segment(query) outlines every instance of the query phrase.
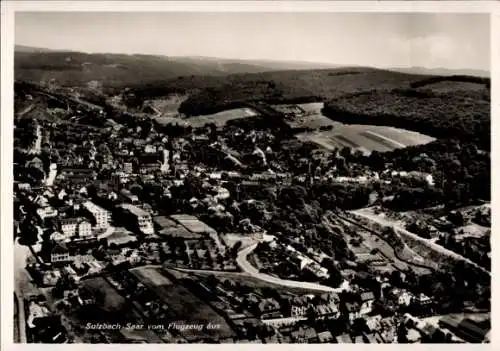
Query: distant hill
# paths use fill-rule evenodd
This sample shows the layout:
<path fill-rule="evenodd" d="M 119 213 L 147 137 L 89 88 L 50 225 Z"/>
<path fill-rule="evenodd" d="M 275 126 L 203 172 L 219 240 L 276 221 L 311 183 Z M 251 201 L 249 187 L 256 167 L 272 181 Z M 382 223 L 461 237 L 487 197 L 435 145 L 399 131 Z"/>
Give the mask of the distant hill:
<path fill-rule="evenodd" d="M 102 82 L 104 87 L 123 88 L 138 82 L 146 83 L 161 80 L 165 80 L 183 76 L 225 76 L 230 74 L 249 73 L 258 73 L 268 71 L 298 69 L 330 68 L 336 66 L 322 63 L 292 62 L 223 59 L 202 57 L 173 57 L 137 54 L 133 55 L 119 54 L 93 54 L 69 51 L 61 51 L 23 46 L 15 46 L 15 79 L 36 82 L 54 80 L 61 86 L 85 86 L 88 82 L 96 80 Z"/>
<path fill-rule="evenodd" d="M 404 73 L 414 74 L 429 75 L 443 76 L 462 75 L 472 76 L 486 78 L 490 78 L 490 72 L 485 70 L 465 69 L 457 69 L 435 68 L 413 67 L 408 68 L 393 68 L 390 70 L 398 71 Z"/>
<path fill-rule="evenodd" d="M 32 53 L 39 53 L 56 52 L 61 50 L 59 50 L 50 49 L 44 48 L 34 47 L 22 45 L 15 45 L 15 52 Z M 66 51 L 68 50 L 64 50 L 62 51 Z"/>

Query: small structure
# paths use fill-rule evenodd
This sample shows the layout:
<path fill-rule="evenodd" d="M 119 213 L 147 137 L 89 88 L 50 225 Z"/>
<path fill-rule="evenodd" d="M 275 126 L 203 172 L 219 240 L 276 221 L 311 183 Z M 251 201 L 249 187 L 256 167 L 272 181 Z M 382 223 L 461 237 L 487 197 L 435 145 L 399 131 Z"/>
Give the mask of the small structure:
<path fill-rule="evenodd" d="M 360 309 L 360 315 L 364 315 L 368 314 L 372 311 L 373 307 L 373 303 L 375 300 L 374 294 L 371 292 L 362 292 L 360 296 L 360 300 L 361 304 Z"/>

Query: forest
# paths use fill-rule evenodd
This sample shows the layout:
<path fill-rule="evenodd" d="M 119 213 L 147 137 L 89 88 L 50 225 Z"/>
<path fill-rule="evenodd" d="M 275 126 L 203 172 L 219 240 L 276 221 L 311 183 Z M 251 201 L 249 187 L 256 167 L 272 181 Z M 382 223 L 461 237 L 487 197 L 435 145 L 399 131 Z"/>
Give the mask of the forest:
<path fill-rule="evenodd" d="M 327 116 L 334 120 L 351 124 L 366 124 L 391 126 L 419 132 L 438 138 L 455 138 L 460 140 L 473 142 L 482 149 L 490 150 L 490 108 L 489 95 L 474 91 L 446 93 L 438 93 L 430 91 L 418 91 L 411 89 L 395 89 L 391 91 L 373 91 L 347 95 L 330 101 L 326 103 L 323 112 Z"/>

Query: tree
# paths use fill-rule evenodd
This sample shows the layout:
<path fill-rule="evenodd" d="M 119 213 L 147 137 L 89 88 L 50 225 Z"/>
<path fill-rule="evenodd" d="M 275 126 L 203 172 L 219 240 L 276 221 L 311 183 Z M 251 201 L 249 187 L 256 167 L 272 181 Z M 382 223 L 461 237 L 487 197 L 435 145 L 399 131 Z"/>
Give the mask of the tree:
<path fill-rule="evenodd" d="M 36 244 L 38 241 L 38 231 L 36 227 L 32 224 L 26 221 L 26 220 L 21 223 L 20 228 L 21 232 L 19 242 L 22 245 L 27 245 L 27 246 Z"/>
<path fill-rule="evenodd" d="M 339 287 L 343 280 L 343 278 L 340 271 L 334 267 L 332 267 L 332 268 L 328 270 L 329 276 L 327 279 L 326 283 L 331 286 L 335 288 Z"/>

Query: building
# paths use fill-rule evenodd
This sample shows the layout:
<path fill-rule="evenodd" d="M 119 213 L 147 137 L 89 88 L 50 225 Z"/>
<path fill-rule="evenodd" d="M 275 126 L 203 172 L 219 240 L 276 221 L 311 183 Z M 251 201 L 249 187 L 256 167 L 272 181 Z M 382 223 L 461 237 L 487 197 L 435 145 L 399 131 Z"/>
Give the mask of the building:
<path fill-rule="evenodd" d="M 362 292 L 360 296 L 361 303 L 360 310 L 360 314 L 363 315 L 369 314 L 372 311 L 373 307 L 373 303 L 375 300 L 374 294 L 371 292 Z"/>
<path fill-rule="evenodd" d="M 62 233 L 64 238 L 67 239 L 76 236 L 83 238 L 87 238 L 92 236 L 92 228 L 90 222 L 82 218 L 66 218 L 59 220 L 58 224 L 60 232 Z"/>
<path fill-rule="evenodd" d="M 378 333 L 373 333 L 375 334 L 364 334 L 365 340 L 369 343 L 380 344 L 384 343 L 384 341 Z"/>
<path fill-rule="evenodd" d="M 26 163 L 25 167 L 31 167 L 41 169 L 43 169 L 43 162 L 40 158 L 36 157 L 33 158 L 33 159 L 27 162 Z"/>
<path fill-rule="evenodd" d="M 65 238 L 69 238 L 74 236 L 76 235 L 78 220 L 77 218 L 65 218 L 58 221 L 58 228 Z"/>
<path fill-rule="evenodd" d="M 392 296 L 393 300 L 395 300 L 399 306 L 400 305 L 409 306 L 413 300 L 414 296 L 410 293 L 408 291 L 395 288 L 395 289 L 392 290 L 390 295 Z"/>
<path fill-rule="evenodd" d="M 92 232 L 92 227 L 90 222 L 84 219 L 79 219 L 79 221 L 77 227 L 77 234 L 79 238 L 85 239 L 91 237 L 92 237 L 93 233 Z"/>
<path fill-rule="evenodd" d="M 352 338 L 347 334 L 343 334 L 341 335 L 336 337 L 336 339 L 337 343 L 341 344 L 346 343 L 353 343 Z"/>
<path fill-rule="evenodd" d="M 122 168 L 123 172 L 127 174 L 132 174 L 133 172 L 133 164 L 130 162 L 124 162 Z"/>
<path fill-rule="evenodd" d="M 124 216 L 130 216 L 130 221 L 129 223 L 139 230 L 144 234 L 149 235 L 154 234 L 154 229 L 151 215 L 145 211 L 134 205 L 130 204 L 122 204 L 121 207 L 124 212 Z"/>
<path fill-rule="evenodd" d="M 431 298 L 422 293 L 417 296 L 414 297 L 413 301 L 421 306 L 427 306 L 432 305 L 433 301 Z"/>
<path fill-rule="evenodd" d="M 283 316 L 279 313 L 281 308 L 280 304 L 274 299 L 272 298 L 269 298 L 261 300 L 257 306 L 257 310 L 263 319 L 267 317 L 278 318 L 279 318 Z"/>
<path fill-rule="evenodd" d="M 318 341 L 318 337 L 316 331 L 312 328 L 308 327 L 310 328 L 301 328 L 292 332 L 290 336 L 293 343 L 315 343 Z"/>
<path fill-rule="evenodd" d="M 120 192 L 120 198 L 124 201 L 128 203 L 135 204 L 139 203 L 139 199 L 137 195 L 132 194 L 129 190 L 125 189 L 122 189 Z"/>
<path fill-rule="evenodd" d="M 304 268 L 304 270 L 308 271 L 320 279 L 326 278 L 330 277 L 327 269 L 314 262 L 309 262 L 311 263 L 306 264 Z"/>
<path fill-rule="evenodd" d="M 68 249 L 65 244 L 61 243 L 56 243 L 51 252 L 51 261 L 52 263 L 71 262 L 72 258 Z"/>
<path fill-rule="evenodd" d="M 449 330 L 457 336 L 462 339 L 468 342 L 473 343 L 482 343 L 485 339 L 489 331 L 489 329 L 483 327 L 476 322 L 468 318 L 462 319 L 458 317 L 447 316 L 442 318 L 439 322 L 440 326 Z"/>
<path fill-rule="evenodd" d="M 318 335 L 318 339 L 319 343 L 331 343 L 334 339 L 331 333 L 332 332 L 326 331 L 325 332 L 321 332 L 316 335 Z"/>
<path fill-rule="evenodd" d="M 44 206 L 37 209 L 36 212 L 40 219 L 44 220 L 47 218 L 52 218 L 57 216 L 58 215 L 58 211 L 52 207 L 50 206 Z"/>
<path fill-rule="evenodd" d="M 95 228 L 98 229 L 105 229 L 109 228 L 110 224 L 111 215 L 110 212 L 100 207 L 89 201 L 82 203 L 83 208 L 88 212 L 89 212 L 95 222 Z"/>
<path fill-rule="evenodd" d="M 358 318 L 360 318 L 361 314 L 360 313 L 360 305 L 356 302 L 345 302 L 344 307 L 345 312 L 351 322 Z"/>

